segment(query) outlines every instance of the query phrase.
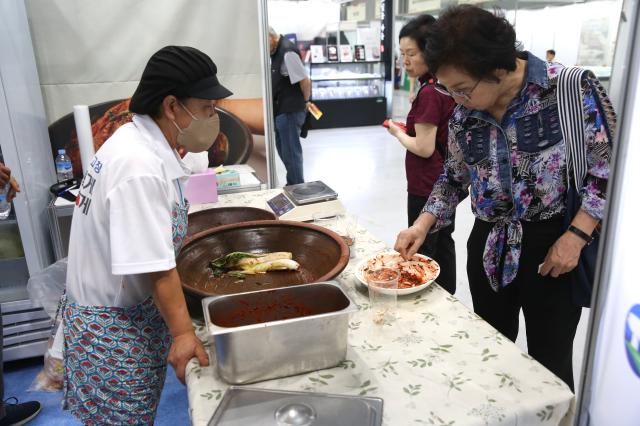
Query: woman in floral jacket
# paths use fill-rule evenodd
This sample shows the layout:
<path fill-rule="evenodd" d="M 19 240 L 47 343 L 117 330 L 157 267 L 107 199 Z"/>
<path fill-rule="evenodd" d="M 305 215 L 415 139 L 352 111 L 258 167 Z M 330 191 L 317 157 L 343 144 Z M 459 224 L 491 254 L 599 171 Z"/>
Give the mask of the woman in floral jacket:
<path fill-rule="evenodd" d="M 517 50 L 514 29 L 506 19 L 476 7 L 466 5 L 450 8 L 440 17 L 427 36 L 425 57 L 430 70 L 436 75 L 439 90 L 450 95 L 458 104 L 449 123 L 448 157 L 445 168 L 420 216 L 413 226 L 397 235 L 396 249 L 405 256 L 411 256 L 429 234 L 448 224 L 459 202 L 470 193 L 473 212 L 476 218 L 468 243 L 467 271 L 475 312 L 513 341 L 517 338 L 520 308 L 524 312 L 529 353 L 573 388 L 572 347 L 581 309 L 573 303 L 568 273 L 577 265 L 581 251 L 603 216 L 609 170 L 610 149 L 615 116 L 603 88 L 594 77 L 585 77 L 582 83 L 588 164 L 587 178 L 580 187 L 581 207 L 568 231 L 562 224 L 567 207 L 567 188 L 565 147 L 559 120 L 556 93 L 557 76 L 563 65 L 543 61 L 530 53 Z"/>

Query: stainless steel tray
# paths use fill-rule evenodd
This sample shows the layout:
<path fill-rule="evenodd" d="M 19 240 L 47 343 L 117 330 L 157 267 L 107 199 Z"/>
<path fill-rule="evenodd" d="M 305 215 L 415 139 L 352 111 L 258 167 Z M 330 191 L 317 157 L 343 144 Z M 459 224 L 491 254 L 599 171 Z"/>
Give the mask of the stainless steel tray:
<path fill-rule="evenodd" d="M 349 314 L 357 311 L 357 306 L 336 282 L 321 282 L 274 289 L 205 298 L 202 302 L 207 329 L 215 346 L 218 373 L 227 382 L 233 384 L 245 384 L 332 367 L 344 360 L 346 356 Z"/>
<path fill-rule="evenodd" d="M 215 426 L 332 426 L 340 425 L 359 426 L 378 426 L 382 425 L 383 400 L 379 398 L 304 392 L 283 391 L 231 386 L 225 394 L 208 425 Z"/>

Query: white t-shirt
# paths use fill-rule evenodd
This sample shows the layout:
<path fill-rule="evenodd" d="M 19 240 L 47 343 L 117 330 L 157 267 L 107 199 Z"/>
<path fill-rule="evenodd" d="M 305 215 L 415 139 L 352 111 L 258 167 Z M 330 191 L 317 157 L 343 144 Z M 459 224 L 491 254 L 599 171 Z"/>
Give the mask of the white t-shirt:
<path fill-rule="evenodd" d="M 283 62 L 280 71 L 283 76 L 288 76 L 290 80 L 291 84 L 295 84 L 309 77 L 299 56 L 296 52 L 290 51 L 285 53 Z"/>
<path fill-rule="evenodd" d="M 130 307 L 143 301 L 152 294 L 153 284 L 144 273 L 169 270 L 176 266 L 172 236 L 171 214 L 175 203 L 180 203 L 180 193 L 189 171 L 182 163 L 177 153 L 172 149 L 156 123 L 147 115 L 135 115 L 132 123 L 124 124 L 108 139 L 95 155 L 82 182 L 73 215 L 68 256 L 67 293 L 70 299 L 81 305 L 94 306 Z"/>

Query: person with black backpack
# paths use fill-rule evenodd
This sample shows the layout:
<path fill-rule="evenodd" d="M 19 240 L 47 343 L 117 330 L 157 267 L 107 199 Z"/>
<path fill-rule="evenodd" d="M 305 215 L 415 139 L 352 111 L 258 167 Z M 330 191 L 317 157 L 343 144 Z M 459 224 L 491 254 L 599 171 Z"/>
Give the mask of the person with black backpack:
<path fill-rule="evenodd" d="M 311 81 L 300 58 L 300 53 L 294 43 L 270 28 L 269 33 L 273 103 L 273 113 L 275 122 L 276 144 L 277 151 L 286 169 L 286 181 L 287 185 L 299 184 L 304 182 L 303 164 L 303 153 L 300 138 L 301 131 L 304 123 L 311 96 Z"/>
<path fill-rule="evenodd" d="M 430 15 L 420 15 L 406 24 L 399 33 L 400 49 L 403 64 L 408 75 L 418 80 L 420 85 L 407 117 L 406 132 L 389 119 L 389 131 L 407 150 L 405 161 L 408 194 L 407 209 L 409 227 L 417 219 L 426 203 L 435 182 L 443 171 L 443 164 L 446 157 L 448 133 L 448 122 L 455 105 L 452 98 L 435 90 L 434 83 L 435 79 L 430 73 L 424 59 L 425 35 L 428 28 L 436 19 Z M 430 235 L 429 239 L 418 249 L 418 253 L 431 257 L 440 265 L 441 270 L 437 283 L 453 295 L 456 289 L 456 262 L 455 245 L 452 236 L 454 229 L 453 219 L 449 225 Z"/>

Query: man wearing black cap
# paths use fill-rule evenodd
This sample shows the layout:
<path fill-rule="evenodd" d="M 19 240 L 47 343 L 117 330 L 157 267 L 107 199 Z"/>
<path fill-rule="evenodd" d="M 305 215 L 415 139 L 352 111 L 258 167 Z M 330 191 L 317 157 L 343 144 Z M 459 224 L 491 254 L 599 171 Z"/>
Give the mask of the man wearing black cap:
<path fill-rule="evenodd" d="M 82 182 L 73 215 L 68 261 L 67 304 L 64 313 L 65 355 L 65 406 L 85 423 L 91 420 L 95 424 L 152 424 L 165 378 L 167 359 L 174 367 L 178 378 L 184 382 L 186 364 L 195 356 L 202 365 L 208 365 L 208 356 L 195 334 L 187 311 L 175 260 L 187 231 L 188 202 L 183 195 L 183 185 L 189 173 L 176 151 L 203 152 L 212 145 L 219 131 L 219 118 L 215 110 L 216 101 L 232 94 L 218 82 L 216 65 L 205 53 L 190 47 L 167 46 L 154 54 L 148 62 L 130 104 L 133 121 L 122 126 L 97 151 Z"/>

